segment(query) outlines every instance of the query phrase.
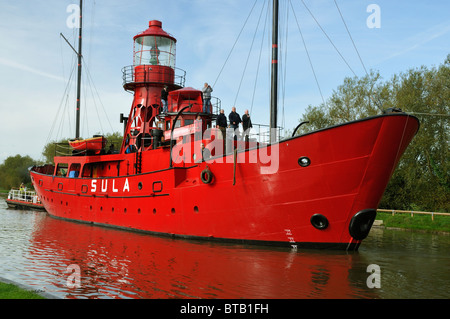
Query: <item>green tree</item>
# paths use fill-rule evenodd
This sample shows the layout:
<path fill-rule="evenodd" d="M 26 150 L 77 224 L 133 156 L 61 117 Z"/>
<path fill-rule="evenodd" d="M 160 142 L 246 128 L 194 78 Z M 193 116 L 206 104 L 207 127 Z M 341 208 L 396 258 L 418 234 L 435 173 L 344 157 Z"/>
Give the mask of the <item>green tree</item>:
<path fill-rule="evenodd" d="M 15 187 L 19 187 L 22 182 L 29 187 L 31 187 L 31 181 L 29 173 L 28 168 L 33 166 L 36 162 L 31 157 L 27 156 L 23 157 L 21 155 L 17 155 L 13 157 L 8 157 L 0 167 L 0 189 L 9 189 Z"/>
<path fill-rule="evenodd" d="M 388 81 L 382 82 L 379 73 L 372 72 L 364 77 L 346 78 L 343 84 L 336 89 L 326 103 L 319 106 L 309 106 L 299 122 L 310 121 L 308 125 L 303 126 L 297 134 L 302 134 L 330 126 L 378 114 L 384 109 L 395 107 L 399 108 L 418 117 L 421 123 L 421 128 L 402 158 L 388 186 L 380 206 L 395 209 L 415 209 L 435 211 L 450 211 L 450 153 L 449 149 L 450 89 L 450 54 L 444 62 L 438 67 L 428 68 L 423 66 L 394 76 Z"/>

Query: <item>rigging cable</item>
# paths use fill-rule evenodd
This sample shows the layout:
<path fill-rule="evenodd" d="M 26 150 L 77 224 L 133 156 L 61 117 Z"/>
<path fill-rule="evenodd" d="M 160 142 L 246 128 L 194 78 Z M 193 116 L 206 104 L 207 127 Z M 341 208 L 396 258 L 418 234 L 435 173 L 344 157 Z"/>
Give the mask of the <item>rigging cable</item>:
<path fill-rule="evenodd" d="M 353 39 L 346 23 L 343 16 L 341 11 L 336 1 L 337 0 L 334 0 L 334 2 L 338 11 L 340 15 L 344 25 L 350 38 L 354 48 L 365 71 L 366 75 L 369 75 L 364 63 Z"/>
<path fill-rule="evenodd" d="M 236 104 L 241 87 L 245 74 L 248 64 L 251 54 L 252 50 L 255 40 L 258 30 L 262 15 L 264 10 L 265 4 L 266 3 L 264 3 L 262 8 L 260 14 L 257 25 L 255 31 L 252 41 L 247 58 L 244 69 L 242 73 L 242 76 L 239 84 L 237 93 L 233 105 L 237 105 Z"/>
<path fill-rule="evenodd" d="M 349 64 L 340 52 L 336 46 L 325 31 L 312 13 L 305 3 L 304 0 L 301 0 L 303 4 L 311 16 L 324 34 L 329 41 L 340 56 L 342 59 L 346 64 L 350 70 L 354 75 L 355 76 L 357 76 Z"/>
<path fill-rule="evenodd" d="M 256 5 L 258 0 L 255 0 L 255 2 L 243 26 L 230 51 L 214 83 L 212 87 L 214 88 L 216 84 L 222 73 L 222 72 L 226 65 L 237 43 L 248 21 Z"/>
<path fill-rule="evenodd" d="M 103 128 L 100 120 L 100 116 L 98 112 L 97 105 L 96 106 L 95 101 L 94 92 L 92 91 L 92 87 L 93 87 L 97 96 L 104 113 L 106 117 L 106 119 L 112 131 L 110 132 L 114 132 L 114 130 L 112 126 L 108 116 L 105 108 L 101 100 L 100 96 L 92 78 L 88 67 L 87 63 L 84 63 L 88 80 L 88 82 L 90 85 L 90 87 L 91 93 L 94 99 L 94 104 L 96 107 L 97 114 L 99 118 L 99 122 L 102 129 L 103 131 Z"/>
<path fill-rule="evenodd" d="M 68 91 L 69 91 L 72 80 L 73 74 L 74 76 L 75 67 L 76 65 L 74 64 L 68 80 L 66 86 L 65 90 L 61 99 L 61 101 L 59 105 L 58 110 L 55 116 L 54 120 L 50 129 L 50 131 L 46 141 L 46 144 L 48 144 L 55 129 L 57 121 L 60 115 L 64 101 L 65 99 L 66 101 L 66 106 L 69 94 Z M 64 117 L 64 115 L 66 107 L 64 107 L 61 118 L 61 123 Z M 59 135 L 59 131 L 61 130 L 61 124 L 60 122 L 60 126 L 58 130 L 57 135 Z"/>
<path fill-rule="evenodd" d="M 280 26 L 279 30 L 280 34 L 279 39 L 279 46 L 280 52 L 279 56 L 280 74 L 280 85 L 281 89 L 280 90 L 281 94 L 280 94 L 282 102 L 281 113 L 281 122 L 280 127 L 284 128 L 285 124 L 285 99 L 287 71 L 288 42 L 289 20 L 289 7 L 287 4 L 286 8 L 280 10 L 280 12 L 286 12 L 285 16 L 283 15 L 279 15 L 283 18 L 286 17 L 286 20 L 280 19 L 280 25 L 285 24 L 285 28 Z M 281 34 L 283 30 L 286 30 L 284 35 Z M 284 50 L 284 56 L 282 55 Z"/>
<path fill-rule="evenodd" d="M 295 19 L 300 33 L 305 50 L 315 79 L 317 85 L 322 99 L 324 106 L 325 104 L 325 100 L 316 74 L 310 55 L 306 45 L 306 43 L 302 32 L 294 9 L 291 1 L 289 0 L 290 5 L 291 5 L 294 16 Z"/>
<path fill-rule="evenodd" d="M 358 49 L 357 48 L 355 43 L 346 23 L 342 13 L 336 1 L 337 0 L 334 0 L 334 2 L 343 22 L 344 25 L 346 29 L 350 39 L 357 54 L 365 72 L 368 78 L 369 78 L 369 74 L 363 61 Z M 375 85 L 372 85 L 369 94 L 369 100 L 372 100 L 377 107 L 382 111 L 383 111 L 381 104 L 379 98 L 378 100 L 378 104 L 377 101 L 373 99 L 372 94 L 373 96 L 373 86 Z"/>
<path fill-rule="evenodd" d="M 253 109 L 255 96 L 256 92 L 257 83 L 259 74 L 259 71 L 261 63 L 261 59 L 263 50 L 264 40 L 264 36 L 266 32 L 267 23 L 270 11 L 268 8 L 266 15 L 266 17 L 262 35 L 260 50 L 259 52 L 260 52 L 258 60 L 257 68 L 256 72 L 255 81 L 252 98 L 250 113 L 251 115 Z M 269 2 L 271 0 L 268 0 L 268 4 Z"/>

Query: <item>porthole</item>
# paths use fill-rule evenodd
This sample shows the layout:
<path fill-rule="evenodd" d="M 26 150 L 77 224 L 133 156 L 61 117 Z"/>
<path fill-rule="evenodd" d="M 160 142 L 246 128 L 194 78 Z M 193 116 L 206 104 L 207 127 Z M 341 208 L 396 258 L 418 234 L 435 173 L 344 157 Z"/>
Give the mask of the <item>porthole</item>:
<path fill-rule="evenodd" d="M 157 210 L 156 212 L 156 208 L 153 209 L 153 214 L 156 214 Z"/>
<path fill-rule="evenodd" d="M 139 207 L 138 209 L 138 214 L 142 213 L 141 212 L 141 209 Z"/>
<path fill-rule="evenodd" d="M 311 160 L 307 157 L 302 157 L 298 159 L 298 164 L 302 167 L 307 167 L 311 165 Z"/>
<path fill-rule="evenodd" d="M 141 190 L 142 190 L 143 186 L 142 182 L 139 182 L 138 185 L 138 189 Z"/>
<path fill-rule="evenodd" d="M 175 214 L 175 208 L 172 208 L 171 211 L 172 214 Z"/>
<path fill-rule="evenodd" d="M 199 212 L 199 210 L 197 206 L 194 206 L 194 212 L 197 213 Z"/>
<path fill-rule="evenodd" d="M 316 214 L 312 216 L 310 221 L 311 223 L 316 229 L 323 230 L 327 229 L 329 225 L 328 219 L 323 215 L 319 214 Z"/>

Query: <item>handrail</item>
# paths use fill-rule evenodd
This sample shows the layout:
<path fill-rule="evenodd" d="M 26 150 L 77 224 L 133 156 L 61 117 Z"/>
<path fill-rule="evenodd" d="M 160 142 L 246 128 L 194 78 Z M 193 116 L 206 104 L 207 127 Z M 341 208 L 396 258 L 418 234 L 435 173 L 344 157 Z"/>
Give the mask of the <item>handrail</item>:
<path fill-rule="evenodd" d="M 31 203 L 39 204 L 40 202 L 39 198 L 36 193 L 35 191 L 29 191 L 17 189 L 11 189 L 9 193 L 8 194 L 8 199 L 11 200 L 16 200 Z"/>
<path fill-rule="evenodd" d="M 270 125 L 260 124 L 253 124 L 252 122 L 252 127 L 249 132 L 249 138 L 251 138 L 256 139 L 259 143 L 270 144 L 271 138 L 271 129 Z M 277 136 L 276 140 L 277 142 L 281 140 L 282 140 L 281 134 L 283 129 L 282 127 L 277 127 Z M 244 133 L 241 134 L 244 135 Z"/>
<path fill-rule="evenodd" d="M 450 216 L 450 213 L 432 212 L 415 211 L 409 210 L 399 210 L 389 209 L 391 210 L 385 209 L 378 209 L 377 211 L 379 212 L 392 213 L 393 217 L 396 213 L 405 214 L 411 214 L 411 218 L 412 216 L 413 218 L 414 214 L 421 215 L 419 214 L 426 215 L 431 215 L 432 220 L 434 220 L 434 216 L 437 215 L 446 216 Z"/>
<path fill-rule="evenodd" d="M 144 70 L 136 72 L 134 64 L 129 66 L 122 67 L 123 79 L 123 85 L 126 90 L 132 90 L 133 84 L 146 83 L 154 83 L 149 78 L 148 73 Z M 174 68 L 175 73 L 174 76 L 174 83 L 169 83 L 157 81 L 157 83 L 165 84 L 169 85 L 174 84 L 180 87 L 185 87 L 186 71 L 178 68 Z M 162 77 L 155 77 L 164 81 L 167 74 L 165 71 L 155 71 L 153 70 L 151 74 L 153 75 L 158 74 Z M 140 78 L 144 79 L 143 82 L 137 82 L 136 78 Z"/>

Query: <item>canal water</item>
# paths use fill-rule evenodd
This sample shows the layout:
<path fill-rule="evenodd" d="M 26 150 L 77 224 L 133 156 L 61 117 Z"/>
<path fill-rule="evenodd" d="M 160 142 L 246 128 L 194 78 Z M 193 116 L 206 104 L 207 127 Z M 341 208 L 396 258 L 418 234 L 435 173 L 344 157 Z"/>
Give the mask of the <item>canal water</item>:
<path fill-rule="evenodd" d="M 320 299 L 328 298 L 363 299 L 448 299 L 450 295 L 450 236 L 416 232 L 373 229 L 358 252 L 345 252 L 305 250 L 295 252 L 285 249 L 256 247 L 170 239 L 59 220 L 50 217 L 44 212 L 8 210 L 5 201 L 0 198 L 0 277 L 28 286 L 32 290 L 48 293 L 62 299 L 112 299 L 116 298 L 147 299 L 191 298 L 196 299 Z"/>

